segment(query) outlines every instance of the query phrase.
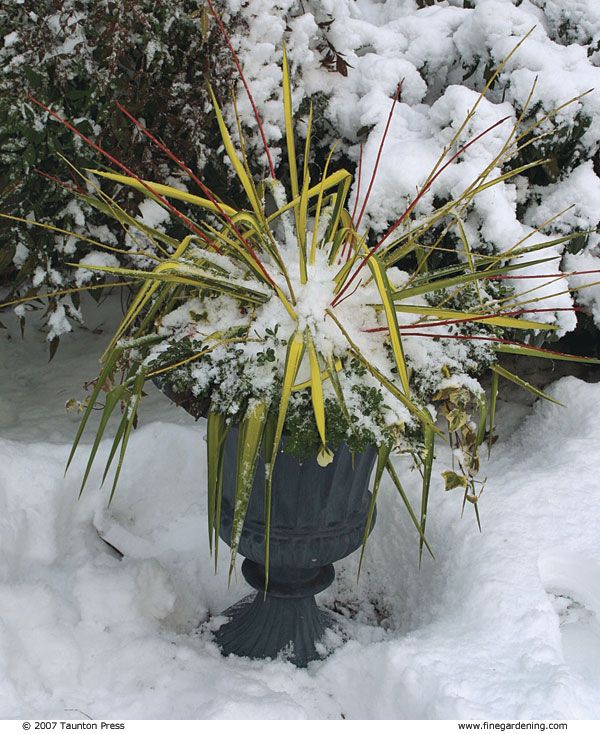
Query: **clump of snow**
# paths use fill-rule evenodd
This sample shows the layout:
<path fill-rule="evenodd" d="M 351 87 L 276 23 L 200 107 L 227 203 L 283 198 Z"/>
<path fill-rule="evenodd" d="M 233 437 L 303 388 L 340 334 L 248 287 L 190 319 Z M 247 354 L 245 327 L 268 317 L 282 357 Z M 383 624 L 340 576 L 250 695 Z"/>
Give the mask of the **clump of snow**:
<path fill-rule="evenodd" d="M 565 264 L 571 274 L 567 277 L 571 287 L 577 289 L 577 300 L 584 307 L 589 309 L 596 325 L 600 327 L 600 236 L 596 235 L 591 236 L 589 250 L 570 255 L 565 258 Z"/>
<path fill-rule="evenodd" d="M 25 263 L 29 254 L 29 249 L 22 243 L 18 243 L 15 249 L 13 257 L 13 262 L 16 267 L 19 268 Z"/>
<path fill-rule="evenodd" d="M 17 44 L 19 39 L 19 35 L 18 31 L 12 31 L 4 36 L 4 47 L 8 48 L 12 47 Z"/>
<path fill-rule="evenodd" d="M 139 205 L 142 223 L 154 229 L 161 229 L 160 225 L 162 225 L 170 219 L 170 212 L 167 210 L 157 202 L 151 199 L 144 199 Z"/>
<path fill-rule="evenodd" d="M 96 250 L 87 254 L 79 260 L 79 265 L 83 266 L 87 266 L 91 268 L 96 266 L 107 267 L 119 267 L 120 264 L 117 258 L 111 253 Z M 99 271 L 88 270 L 83 267 L 77 270 L 75 277 L 75 282 L 78 287 L 88 283 L 92 278 L 97 277 Z"/>

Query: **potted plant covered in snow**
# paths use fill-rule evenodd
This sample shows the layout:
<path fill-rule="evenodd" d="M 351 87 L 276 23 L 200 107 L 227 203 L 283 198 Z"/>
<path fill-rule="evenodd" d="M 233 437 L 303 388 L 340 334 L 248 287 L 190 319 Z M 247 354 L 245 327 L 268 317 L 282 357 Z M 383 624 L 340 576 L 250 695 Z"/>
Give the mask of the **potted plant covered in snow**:
<path fill-rule="evenodd" d="M 497 363 L 499 353 L 569 358 L 528 344 L 530 334 L 552 331 L 552 324 L 536 320 L 538 302 L 517 297 L 507 284 L 520 269 L 551 259 L 542 250 L 552 244 L 518 243 L 501 255 L 473 253 L 460 226 L 460 216 L 480 191 L 519 172 L 497 173 L 526 135 L 515 126 L 495 158 L 467 190 L 426 217 L 412 218 L 416 204 L 448 166 L 486 133 L 460 144 L 475 105 L 405 213 L 377 240 L 361 224 L 377 168 L 367 184 L 356 181 L 354 210 L 347 209 L 352 177 L 345 169 L 331 169 L 331 155 L 318 176 L 310 165 L 311 112 L 307 115 L 303 149 L 296 148 L 288 67 L 284 52 L 282 80 L 287 154 L 286 184 L 278 178 L 263 134 L 269 176 L 259 182 L 248 167 L 243 131 L 239 121 L 235 144 L 214 95 L 213 103 L 223 145 L 248 202 L 243 209 L 224 202 L 140 122 L 121 109 L 141 131 L 180 167 L 200 191 L 196 194 L 140 178 L 49 108 L 43 108 L 110 160 L 113 169 L 80 173 L 87 186 L 86 201 L 119 221 L 138 244 L 139 268 L 123 268 L 90 260 L 79 267 L 140 282 L 126 314 L 102 358 L 102 368 L 84 412 L 71 455 L 75 452 L 93 408 L 103 409 L 83 481 L 84 487 L 111 414 L 122 413 L 103 477 L 113 468 L 112 498 L 147 380 L 151 380 L 193 415 L 207 417 L 208 525 L 210 544 L 216 562 L 219 536 L 231 547 L 230 570 L 238 553 L 246 557 L 242 573 L 257 592 L 255 598 L 229 611 L 230 621 L 216 633 L 223 651 L 259 657 L 272 656 L 287 648 L 299 666 L 318 656 L 315 646 L 331 620 L 315 604 L 314 595 L 332 583 L 334 561 L 363 546 L 374 524 L 377 493 L 383 473 L 388 472 L 414 524 L 421 552 L 428 547 L 425 532 L 435 438 L 451 441 L 455 462 L 444 474 L 447 489 L 459 488 L 478 514 L 480 445 L 491 442 L 499 376 L 533 389 Z M 180 242 L 135 220 L 101 190 L 102 178 L 137 190 L 182 221 L 189 233 Z M 423 476 L 421 503 L 413 508 L 390 459 L 397 452 L 411 453 Z M 447 249 L 445 234 L 454 227 L 461 243 L 442 268 L 429 267 L 433 255 Z M 491 369 L 491 395 L 487 398 L 476 377 Z M 178 203 L 194 206 L 199 215 L 193 219 L 176 207 Z"/>

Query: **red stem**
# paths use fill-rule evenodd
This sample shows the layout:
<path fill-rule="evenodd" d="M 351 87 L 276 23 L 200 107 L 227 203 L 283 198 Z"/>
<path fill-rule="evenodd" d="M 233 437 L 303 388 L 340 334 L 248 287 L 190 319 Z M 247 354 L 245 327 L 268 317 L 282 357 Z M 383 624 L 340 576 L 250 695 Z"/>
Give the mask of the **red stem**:
<path fill-rule="evenodd" d="M 160 141 L 138 120 L 122 105 L 116 101 L 117 108 L 144 134 L 151 140 L 193 180 L 218 210 L 221 215 L 228 223 L 244 245 L 251 256 L 255 261 L 268 282 L 275 288 L 275 284 L 265 269 L 253 248 L 243 236 L 229 215 L 225 212 L 220 203 L 206 186 L 193 172 L 186 164 L 182 161 L 166 146 Z"/>
<path fill-rule="evenodd" d="M 230 38 L 218 13 L 210 0 L 206 0 L 209 7 L 231 52 L 234 62 L 236 66 L 250 103 L 259 129 L 270 172 L 272 179 L 276 178 L 275 170 L 260 117 L 237 55 Z"/>
<path fill-rule="evenodd" d="M 355 202 L 351 218 L 353 225 L 355 221 L 355 217 L 359 199 L 361 184 L 362 169 L 363 155 L 363 144 L 361 143 L 359 147 L 358 175 L 357 178 L 357 188 Z"/>
<path fill-rule="evenodd" d="M 82 193 L 83 191 L 82 187 L 75 185 L 73 186 L 63 181 L 56 177 L 38 169 L 34 168 L 34 172 L 52 181 L 57 184 L 62 188 L 68 191 L 73 194 Z"/>
<path fill-rule="evenodd" d="M 357 283 L 353 290 L 349 293 L 340 301 L 339 301 L 337 305 L 338 305 L 344 301 L 345 300 L 351 297 L 358 289 L 360 285 L 360 283 Z"/>
<path fill-rule="evenodd" d="M 430 179 L 400 217 L 394 222 L 384 235 L 361 262 L 349 280 L 332 302 L 330 306 L 335 307 L 340 298 L 367 263 L 370 258 L 381 246 L 393 231 L 403 222 L 423 196 L 442 173 L 450 165 L 465 151 L 472 145 L 508 119 L 508 116 L 499 120 L 467 143 L 458 150 Z"/>
<path fill-rule="evenodd" d="M 82 133 L 73 125 L 58 114 L 31 95 L 27 98 L 30 100 L 57 120 L 72 132 L 83 140 L 89 146 L 103 155 L 114 164 L 116 165 L 141 184 L 166 207 L 186 224 L 195 234 L 206 242 L 218 252 L 220 252 L 220 248 L 213 242 L 185 215 L 181 212 L 126 166 L 121 162 Z"/>
<path fill-rule="evenodd" d="M 426 184 L 398 220 L 396 220 L 377 244 L 372 252 L 379 248 L 389 236 L 404 220 L 441 174 L 459 157 L 470 147 L 494 129 L 505 122 L 511 116 L 506 116 L 487 128 L 481 133 L 469 141 L 456 152 L 435 174 Z"/>
<path fill-rule="evenodd" d="M 417 332 L 412 332 L 404 335 L 406 336 L 411 336 L 448 339 L 471 340 L 482 340 L 514 346 L 524 347 L 529 350 L 537 351 L 558 356 L 565 356 L 565 354 L 557 351 L 534 346 L 516 341 L 503 339 L 498 337 L 467 335 L 440 335 Z M 586 359 L 585 357 L 580 359 Z"/>
<path fill-rule="evenodd" d="M 400 330 L 412 329 L 426 327 L 437 327 L 449 325 L 453 325 L 468 322 L 479 322 L 500 317 L 513 317 L 528 313 L 561 312 L 567 311 L 574 312 L 585 312 L 585 309 L 580 307 L 566 307 L 562 308 L 525 309 L 482 315 L 472 314 L 474 316 L 457 319 L 451 319 L 436 321 L 423 322 L 412 324 L 399 325 Z M 388 331 L 390 327 L 378 327 L 362 331 L 370 333 Z M 446 335 L 438 335 L 444 337 Z"/>
<path fill-rule="evenodd" d="M 514 279 L 544 279 L 564 277 L 574 275 L 593 274 L 600 273 L 600 269 L 593 270 L 575 271 L 566 272 L 562 272 L 551 274 L 540 274 L 516 276 L 512 275 L 499 275 L 490 277 L 489 280 Z"/>
<path fill-rule="evenodd" d="M 351 220 L 354 226 L 356 212 L 360 193 L 362 172 L 363 150 L 363 146 L 361 142 L 360 147 L 358 167 L 357 188 L 355 202 L 351 216 Z M 338 266 L 345 258 L 348 262 L 351 254 L 350 234 L 348 234 L 346 238 L 340 255 L 338 259 Z"/>
<path fill-rule="evenodd" d="M 397 86 L 381 141 L 379 147 L 375 163 L 367 191 L 355 227 L 358 229 L 368 202 L 376 176 L 383 148 L 389 129 L 393 115 L 394 110 L 400 94 L 402 86 L 402 81 Z"/>

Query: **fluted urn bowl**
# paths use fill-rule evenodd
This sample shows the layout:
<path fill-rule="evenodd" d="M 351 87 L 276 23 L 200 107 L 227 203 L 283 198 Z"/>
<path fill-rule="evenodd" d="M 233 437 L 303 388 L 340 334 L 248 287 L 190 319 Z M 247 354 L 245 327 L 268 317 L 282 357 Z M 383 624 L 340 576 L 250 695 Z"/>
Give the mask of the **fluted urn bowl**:
<path fill-rule="evenodd" d="M 273 472 L 268 588 L 265 595 L 265 546 L 264 461 L 259 458 L 246 517 L 239 545 L 239 553 L 245 557 L 242 567 L 244 577 L 257 593 L 223 612 L 230 619 L 215 634 L 222 653 L 259 658 L 273 658 L 282 653 L 298 666 L 306 666 L 309 661 L 319 658 L 318 644 L 334 621 L 332 616 L 316 606 L 315 595 L 329 586 L 335 577 L 333 563 L 355 551 L 362 544 L 370 501 L 369 482 L 376 456 L 375 447 L 353 454 L 342 442 L 329 466 L 321 467 L 313 456 L 301 462 L 280 448 Z M 238 432 L 234 427 L 228 434 L 225 445 L 220 536 L 226 543 L 230 543 L 235 493 Z"/>

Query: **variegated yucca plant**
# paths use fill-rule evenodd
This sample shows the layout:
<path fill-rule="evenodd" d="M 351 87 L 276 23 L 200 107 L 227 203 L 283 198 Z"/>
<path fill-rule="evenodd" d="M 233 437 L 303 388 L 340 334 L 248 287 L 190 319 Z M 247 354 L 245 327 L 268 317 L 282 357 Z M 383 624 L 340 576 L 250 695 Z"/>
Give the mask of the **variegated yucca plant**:
<path fill-rule="evenodd" d="M 525 109 L 498 154 L 465 192 L 428 215 L 411 217 L 417 203 L 450 164 L 504 119 L 461 146 L 457 144 L 478 105 L 474 106 L 405 213 L 377 240 L 361 226 L 377 166 L 361 199 L 360 166 L 352 212 L 346 205 L 353 176 L 344 169 L 331 170 L 332 154 L 317 177 L 310 163 L 312 110 L 307 116 L 304 150 L 297 152 L 288 61 L 283 53 L 282 84 L 287 154 L 286 187 L 276 172 L 257 112 L 256 119 L 269 169 L 269 177 L 258 182 L 250 168 L 244 134 L 238 116 L 235 142 L 213 93 L 213 103 L 226 154 L 249 204 L 241 209 L 223 201 L 139 121 L 120 106 L 121 111 L 190 178 L 202 195 L 140 178 L 52 110 L 38 104 L 104 156 L 118 169 L 77 172 L 87 184 L 84 200 L 117 220 L 140 247 L 133 253 L 141 267 L 81 266 L 140 286 L 101 360 L 102 369 L 84 406 L 69 464 L 95 407 L 102 411 L 82 483 L 83 490 L 111 416 L 120 410 L 121 416 L 104 471 L 105 480 L 113 463 L 112 499 L 147 380 L 154 380 L 176 395 L 185 393 L 207 410 L 208 534 L 216 559 L 219 530 L 224 439 L 233 425 L 239 428 L 236 496 L 231 544 L 233 567 L 260 452 L 264 455 L 267 568 L 273 468 L 281 448 L 315 456 L 325 466 L 341 440 L 356 452 L 375 444 L 378 453 L 371 507 L 372 514 L 383 473 L 387 470 L 416 528 L 423 551 L 435 439 L 449 437 L 455 464 L 444 473 L 447 489 L 458 487 L 475 509 L 483 483 L 477 479 L 480 445 L 492 443 L 498 381 L 501 376 L 552 400 L 496 362 L 501 353 L 556 359 L 580 359 L 529 344 L 531 334 L 552 331 L 554 326 L 534 319 L 543 295 L 516 296 L 507 286 L 522 268 L 556 258 L 530 254 L 569 239 L 531 245 L 522 240 L 499 256 L 472 251 L 461 218 L 477 193 L 522 173 L 540 160 L 499 175 L 496 171 L 514 154 L 539 138 L 534 125 L 522 128 Z M 103 179 L 135 189 L 181 220 L 189 232 L 180 242 L 132 218 L 98 184 Z M 393 452 L 411 453 L 422 474 L 421 507 L 413 508 L 390 459 Z M 429 267 L 432 254 L 446 251 L 450 229 L 456 232 L 464 252 L 441 270 Z M 491 368 L 491 392 L 488 399 L 472 376 Z M 198 210 L 197 219 L 180 211 L 174 201 Z M 94 248 L 116 249 L 89 238 Z M 481 99 L 504 65 L 500 66 L 482 93 Z M 443 431 L 435 411 L 445 419 Z"/>

